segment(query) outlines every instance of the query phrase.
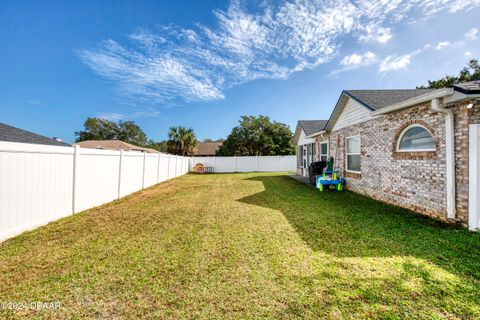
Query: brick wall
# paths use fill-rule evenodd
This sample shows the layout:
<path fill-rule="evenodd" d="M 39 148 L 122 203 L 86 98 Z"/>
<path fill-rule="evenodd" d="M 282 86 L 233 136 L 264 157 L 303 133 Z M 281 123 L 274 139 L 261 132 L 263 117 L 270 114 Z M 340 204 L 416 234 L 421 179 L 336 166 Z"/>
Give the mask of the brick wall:
<path fill-rule="evenodd" d="M 346 176 L 348 189 L 388 203 L 407 208 L 420 213 L 445 220 L 447 219 L 446 208 L 445 122 L 443 114 L 431 111 L 430 102 L 415 107 L 389 114 L 330 133 L 328 137 L 330 145 L 329 152 L 335 159 L 335 167 Z M 456 192 L 457 221 L 466 224 L 468 220 L 468 124 L 473 122 L 475 118 L 473 112 L 466 109 L 464 104 L 453 106 L 455 121 Z M 421 124 L 432 133 L 436 146 L 436 151 L 432 152 L 399 153 L 395 151 L 396 144 L 400 134 L 405 127 L 416 123 Z M 345 137 L 361 134 L 361 174 L 345 172 Z M 317 141 L 323 141 L 326 137 L 317 137 Z"/>

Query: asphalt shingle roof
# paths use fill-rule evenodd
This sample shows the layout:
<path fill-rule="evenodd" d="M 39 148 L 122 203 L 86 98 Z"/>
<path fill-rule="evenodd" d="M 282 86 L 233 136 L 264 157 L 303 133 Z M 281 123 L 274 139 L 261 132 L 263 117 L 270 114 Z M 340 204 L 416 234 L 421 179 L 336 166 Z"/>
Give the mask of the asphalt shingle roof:
<path fill-rule="evenodd" d="M 50 138 L 43 136 L 21 129 L 11 126 L 6 124 L 0 123 L 0 141 L 26 143 L 47 145 L 62 146 L 70 146 L 69 144 Z"/>
<path fill-rule="evenodd" d="M 324 130 L 328 120 L 301 120 L 297 122 L 302 128 L 307 136 L 308 136 L 314 133 Z"/>
<path fill-rule="evenodd" d="M 200 156 L 215 156 L 216 152 L 217 151 L 219 147 L 223 145 L 223 142 L 199 142 L 197 146 L 197 151 L 196 149 L 195 155 Z"/>
<path fill-rule="evenodd" d="M 475 80 L 477 81 L 473 81 L 461 83 L 454 85 L 455 90 L 459 91 L 466 94 L 480 94 L 480 80 Z"/>
<path fill-rule="evenodd" d="M 136 151 L 151 153 L 159 153 L 159 151 L 151 148 L 147 148 L 138 146 L 119 140 L 88 140 L 84 141 L 78 142 L 76 144 L 83 148 L 101 149 L 112 150 Z"/>
<path fill-rule="evenodd" d="M 346 90 L 345 93 L 360 103 L 373 110 L 378 110 L 391 105 L 407 100 L 426 94 L 433 91 L 438 89 L 400 89 L 398 90 Z"/>

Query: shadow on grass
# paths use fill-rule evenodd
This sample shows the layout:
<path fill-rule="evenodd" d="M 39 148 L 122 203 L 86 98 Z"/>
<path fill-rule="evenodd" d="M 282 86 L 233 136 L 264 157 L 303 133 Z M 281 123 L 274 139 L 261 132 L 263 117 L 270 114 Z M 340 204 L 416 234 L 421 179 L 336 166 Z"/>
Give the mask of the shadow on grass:
<path fill-rule="evenodd" d="M 448 271 L 457 275 L 471 277 L 480 280 L 480 233 L 476 233 L 415 214 L 408 210 L 393 206 L 350 192 L 321 193 L 287 176 L 257 176 L 247 180 L 263 182 L 265 191 L 238 200 L 244 203 L 275 209 L 280 211 L 312 250 L 325 252 L 336 257 L 378 257 L 411 256 L 427 260 Z"/>

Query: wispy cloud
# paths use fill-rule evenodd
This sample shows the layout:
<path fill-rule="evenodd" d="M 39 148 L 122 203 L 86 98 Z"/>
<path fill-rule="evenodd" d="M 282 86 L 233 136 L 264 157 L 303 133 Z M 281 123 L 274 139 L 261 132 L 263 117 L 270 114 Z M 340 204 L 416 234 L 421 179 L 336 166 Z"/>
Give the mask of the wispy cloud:
<path fill-rule="evenodd" d="M 98 46 L 77 51 L 82 61 L 96 73 L 117 83 L 122 93 L 146 101 L 171 103 L 178 99 L 189 101 L 207 101 L 223 99 L 227 88 L 258 79 L 286 79 L 293 73 L 313 68 L 330 61 L 337 56 L 345 35 L 351 35 L 363 42 L 385 43 L 393 37 L 392 28 L 395 24 L 409 22 L 414 17 L 429 17 L 441 11 L 455 12 L 480 5 L 480 0 L 425 0 L 401 0 L 381 1 L 359 0 L 354 3 L 346 0 L 330 1 L 300 0 L 290 0 L 277 5 L 265 4 L 259 11 L 250 12 L 238 0 L 231 2 L 227 10 L 214 10 L 215 27 L 197 26 L 192 30 L 174 26 L 162 26 L 155 30 L 138 30 L 122 41 L 107 39 Z M 382 63 L 381 72 L 400 69 L 409 64 L 411 55 L 401 56 L 389 56 Z"/>
<path fill-rule="evenodd" d="M 441 41 L 443 42 L 439 42 L 435 48 L 437 50 L 441 50 L 447 48 L 451 45 L 450 41 Z"/>
<path fill-rule="evenodd" d="M 379 71 L 383 73 L 384 73 L 396 70 L 404 69 L 410 64 L 412 55 L 410 54 L 400 56 L 394 55 L 387 56 L 380 64 Z"/>
<path fill-rule="evenodd" d="M 161 116 L 161 112 L 151 107 L 147 107 L 147 108 L 130 113 L 104 112 L 97 112 L 97 117 L 99 118 L 111 120 L 115 121 L 122 120 L 130 120 L 142 118 L 146 118 L 159 117 Z"/>
<path fill-rule="evenodd" d="M 475 40 L 477 36 L 478 30 L 478 28 L 471 28 L 465 35 L 466 38 L 470 40 Z"/>
<path fill-rule="evenodd" d="M 416 55 L 429 48 L 430 48 L 430 43 L 421 48 L 407 54 L 401 55 L 393 54 L 395 55 L 390 55 L 384 58 L 380 63 L 379 68 L 379 72 L 385 74 L 389 72 L 399 70 L 406 69 L 411 62 L 412 57 Z"/>

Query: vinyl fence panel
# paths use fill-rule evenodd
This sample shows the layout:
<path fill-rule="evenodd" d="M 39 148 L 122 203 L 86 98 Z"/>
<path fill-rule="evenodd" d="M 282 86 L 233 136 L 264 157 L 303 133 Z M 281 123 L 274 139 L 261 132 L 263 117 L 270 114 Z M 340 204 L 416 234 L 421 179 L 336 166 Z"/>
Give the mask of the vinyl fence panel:
<path fill-rule="evenodd" d="M 143 184 L 143 170 L 144 158 L 143 153 L 139 152 L 124 152 L 122 161 L 121 180 L 121 188 L 120 197 L 130 194 L 141 189 Z"/>
<path fill-rule="evenodd" d="M 89 149 L 82 149 L 78 148 L 79 152 L 76 165 L 76 189 L 75 210 L 76 212 L 88 209 L 114 200 L 118 198 L 118 181 L 120 161 L 120 151 Z"/>
<path fill-rule="evenodd" d="M 237 157 L 237 163 L 236 167 L 238 172 L 245 172 L 258 171 L 258 157 L 246 156 L 244 157 Z"/>
<path fill-rule="evenodd" d="M 258 164 L 259 170 L 257 171 L 279 171 L 279 158 L 275 156 L 266 156 L 264 157 L 260 157 L 258 158 L 259 162 L 259 166 Z"/>
<path fill-rule="evenodd" d="M 144 188 L 149 187 L 156 184 L 157 183 L 158 171 L 158 162 L 159 156 L 155 154 L 146 154 L 145 152 L 145 162 L 144 183 Z"/>
<path fill-rule="evenodd" d="M 13 236 L 37 225 L 71 214 L 73 206 L 72 200 L 73 188 L 73 148 L 67 147 L 39 146 L 27 144 L 0 142 L 0 239 Z"/>
<path fill-rule="evenodd" d="M 159 170 L 158 174 L 159 178 L 158 182 L 162 182 L 168 180 L 169 178 L 168 174 L 169 166 L 169 158 L 171 158 L 167 155 L 160 155 L 159 160 L 160 167 Z"/>
<path fill-rule="evenodd" d="M 297 160 L 296 156 L 287 156 L 283 157 L 279 157 L 279 170 L 277 171 L 295 172 L 297 167 Z"/>

